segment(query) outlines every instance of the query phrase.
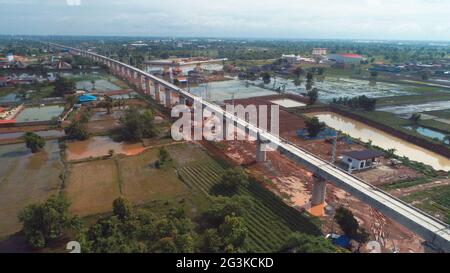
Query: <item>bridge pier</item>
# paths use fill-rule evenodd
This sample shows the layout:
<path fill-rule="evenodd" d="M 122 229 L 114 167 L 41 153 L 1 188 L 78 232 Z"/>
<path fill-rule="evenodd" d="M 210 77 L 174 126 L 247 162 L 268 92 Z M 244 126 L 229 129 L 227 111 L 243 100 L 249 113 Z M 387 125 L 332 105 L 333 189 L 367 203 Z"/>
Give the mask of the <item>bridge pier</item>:
<path fill-rule="evenodd" d="M 145 81 L 146 85 L 146 88 L 145 93 L 153 98 L 153 96 L 151 90 L 151 80 L 146 79 Z"/>
<path fill-rule="evenodd" d="M 263 162 L 267 161 L 267 156 L 266 145 L 270 143 L 270 141 L 264 140 L 261 137 L 259 133 L 258 134 L 256 144 L 256 161 L 259 162 Z"/>
<path fill-rule="evenodd" d="M 165 106 L 170 109 L 172 105 L 172 100 L 171 102 L 172 97 L 172 93 L 170 89 L 169 88 L 165 88 Z"/>
<path fill-rule="evenodd" d="M 160 92 L 160 88 L 161 88 L 159 83 L 154 83 L 154 88 L 155 96 L 154 98 L 156 102 L 160 104 L 161 103 Z"/>
<path fill-rule="evenodd" d="M 314 176 L 314 182 L 313 186 L 311 203 L 311 207 L 315 207 L 321 205 L 325 203 L 326 191 L 326 184 L 327 184 L 326 180 L 320 177 L 316 176 Z"/>

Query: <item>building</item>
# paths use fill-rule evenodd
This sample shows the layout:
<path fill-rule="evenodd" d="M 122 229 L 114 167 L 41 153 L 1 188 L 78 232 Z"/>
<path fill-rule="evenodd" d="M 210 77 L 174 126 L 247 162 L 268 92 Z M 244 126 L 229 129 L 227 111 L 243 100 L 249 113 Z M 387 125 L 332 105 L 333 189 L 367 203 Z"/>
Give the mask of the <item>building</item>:
<path fill-rule="evenodd" d="M 335 62 L 341 64 L 360 64 L 364 59 L 364 57 L 358 54 L 346 53 L 340 53 L 336 54 L 329 54 L 328 56 L 328 60 L 332 62 Z"/>
<path fill-rule="evenodd" d="M 283 54 L 281 58 L 281 59 L 285 61 L 289 64 L 299 64 L 301 61 L 301 56 L 292 54 L 293 55 L 285 55 Z"/>
<path fill-rule="evenodd" d="M 326 48 L 314 48 L 312 52 L 312 55 L 315 56 L 320 56 L 318 57 L 326 56 L 328 51 L 328 49 Z"/>
<path fill-rule="evenodd" d="M 348 172 L 363 170 L 372 168 L 376 166 L 380 157 L 385 155 L 381 152 L 373 150 L 362 150 L 360 151 L 354 151 L 344 152 L 342 155 L 342 164 Z"/>

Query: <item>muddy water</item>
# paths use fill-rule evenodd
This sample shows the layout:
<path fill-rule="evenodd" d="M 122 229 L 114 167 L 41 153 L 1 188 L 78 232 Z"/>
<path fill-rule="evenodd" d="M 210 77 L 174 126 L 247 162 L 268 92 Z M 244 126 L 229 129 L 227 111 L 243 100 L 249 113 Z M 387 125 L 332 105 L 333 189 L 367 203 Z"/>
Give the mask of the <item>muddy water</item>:
<path fill-rule="evenodd" d="M 133 144 L 115 142 L 108 137 L 94 137 L 88 140 L 69 143 L 66 152 L 68 161 L 85 159 L 91 157 L 99 157 L 108 155 L 110 150 L 114 150 L 116 154 L 124 154 L 129 156 L 138 154 L 144 151 L 145 149 L 141 143 Z"/>
<path fill-rule="evenodd" d="M 366 142 L 372 140 L 374 145 L 381 147 L 384 149 L 396 149 L 396 154 L 400 156 L 405 156 L 411 159 L 431 166 L 438 170 L 450 171 L 450 159 L 428 150 L 408 142 L 362 123 L 335 113 L 327 112 L 321 113 L 312 113 L 308 116 L 316 116 L 323 122 L 324 122 L 329 126 L 337 130 L 340 130 L 354 138 L 360 138 L 361 140 Z"/>

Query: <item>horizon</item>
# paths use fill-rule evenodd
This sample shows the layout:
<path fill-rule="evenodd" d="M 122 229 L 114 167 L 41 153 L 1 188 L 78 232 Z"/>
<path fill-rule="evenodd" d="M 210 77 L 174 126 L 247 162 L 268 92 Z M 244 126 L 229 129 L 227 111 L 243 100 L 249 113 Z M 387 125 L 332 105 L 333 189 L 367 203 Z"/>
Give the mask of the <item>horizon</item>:
<path fill-rule="evenodd" d="M 450 10 L 450 3 L 439 0 L 421 0 L 405 1 L 369 0 L 360 1 L 352 0 L 327 1 L 319 0 L 312 5 L 307 1 L 282 0 L 275 2 L 267 0 L 259 1 L 251 0 L 247 1 L 225 0 L 213 4 L 200 0 L 191 1 L 183 0 L 179 1 L 169 0 L 162 3 L 151 3 L 141 0 L 128 1 L 120 0 L 79 1 L 65 0 L 48 0 L 44 1 L 28 0 L 12 3 L 5 0 L 0 1 L 6 12 L 0 19 L 0 32 L 4 35 L 25 36 L 85 36 L 130 37 L 214 38 L 233 39 L 313 40 L 425 41 L 449 41 L 450 25 L 446 11 Z M 28 20 L 16 20 L 22 16 Z"/>

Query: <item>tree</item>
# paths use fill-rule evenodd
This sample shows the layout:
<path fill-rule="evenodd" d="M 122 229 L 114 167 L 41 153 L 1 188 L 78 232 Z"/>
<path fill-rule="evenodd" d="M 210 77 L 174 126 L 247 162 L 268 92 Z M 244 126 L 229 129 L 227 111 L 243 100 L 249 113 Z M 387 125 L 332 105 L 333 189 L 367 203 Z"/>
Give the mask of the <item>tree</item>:
<path fill-rule="evenodd" d="M 409 120 L 415 125 L 417 125 L 421 118 L 422 117 L 420 113 L 416 113 L 412 114 Z"/>
<path fill-rule="evenodd" d="M 281 249 L 281 252 L 286 253 L 335 253 L 339 252 L 339 249 L 333 245 L 330 241 L 322 237 L 314 236 L 309 235 L 301 233 L 294 233 L 290 235 Z"/>
<path fill-rule="evenodd" d="M 396 157 L 395 156 L 395 153 L 398 151 L 394 148 L 390 149 L 389 148 L 386 152 L 386 153 L 385 157 L 389 159 L 392 158 Z"/>
<path fill-rule="evenodd" d="M 68 211 L 70 204 L 68 200 L 63 196 L 52 196 L 43 204 L 33 204 L 26 207 L 26 208 L 19 212 L 18 216 L 19 220 L 23 225 L 22 231 L 24 232 L 27 243 L 32 247 L 37 248 L 43 248 L 48 245 L 48 243 L 61 237 L 64 231 L 77 226 L 78 218 L 70 218 Z"/>
<path fill-rule="evenodd" d="M 231 198 L 227 197 L 217 197 L 213 199 L 213 204 L 209 208 L 202 216 L 204 223 L 207 227 L 219 227 L 225 220 L 226 216 L 236 216 L 241 217 L 245 216 L 248 210 L 252 208 L 253 204 L 251 200 L 246 197 L 240 196 L 235 196 Z"/>
<path fill-rule="evenodd" d="M 59 77 L 55 80 L 54 84 L 55 90 L 55 94 L 58 96 L 63 96 L 67 94 L 71 94 L 76 88 L 75 80 L 63 77 Z"/>
<path fill-rule="evenodd" d="M 303 70 L 300 66 L 298 67 L 294 70 L 294 74 L 297 78 L 298 80 L 303 73 Z"/>
<path fill-rule="evenodd" d="M 120 122 L 122 126 L 121 130 L 123 139 L 129 141 L 138 141 L 143 139 L 141 138 L 149 138 L 155 135 L 154 120 L 153 113 L 149 110 L 139 111 L 139 109 L 135 107 L 131 107 L 125 111 L 124 115 L 120 118 Z"/>
<path fill-rule="evenodd" d="M 231 216 L 227 216 L 224 222 L 219 229 L 219 233 L 223 240 L 225 244 L 225 250 L 230 253 L 242 252 L 244 248 L 246 240 L 248 234 L 248 230 L 245 224 L 245 220 L 241 217 Z"/>
<path fill-rule="evenodd" d="M 236 168 L 234 169 L 228 169 L 223 175 L 221 180 L 220 185 L 224 190 L 229 191 L 233 193 L 235 193 L 242 187 L 247 187 L 249 183 L 247 174 L 241 169 L 240 168 Z"/>
<path fill-rule="evenodd" d="M 107 110 L 107 113 L 108 115 L 111 114 L 111 111 L 114 105 L 112 104 L 114 103 L 108 100 L 105 101 L 103 101 L 97 104 L 98 107 L 103 108 Z"/>
<path fill-rule="evenodd" d="M 308 71 L 306 78 L 307 78 L 306 89 L 308 91 L 310 91 L 312 88 L 314 83 L 313 80 L 314 82 L 314 77 L 313 73 L 309 72 Z"/>
<path fill-rule="evenodd" d="M 312 105 L 316 103 L 318 99 L 319 95 L 318 89 L 317 88 L 313 88 L 313 89 L 307 92 L 307 95 L 309 99 L 309 104 Z"/>
<path fill-rule="evenodd" d="M 89 134 L 87 130 L 85 125 L 79 121 L 75 120 L 71 122 L 71 123 L 68 127 L 64 128 L 66 135 L 67 138 L 73 140 L 85 140 L 89 138 Z"/>
<path fill-rule="evenodd" d="M 343 207 L 339 207 L 336 211 L 336 213 L 334 219 L 336 222 L 340 227 L 346 236 L 350 237 L 351 238 L 356 238 L 358 234 L 359 225 L 356 219 L 351 211 Z"/>
<path fill-rule="evenodd" d="M 42 149 L 45 145 L 45 139 L 38 135 L 32 132 L 27 132 L 23 137 L 24 141 L 25 139 L 26 147 L 30 149 L 31 149 L 32 153 L 36 153 Z"/>
<path fill-rule="evenodd" d="M 269 84 L 271 81 L 271 74 L 268 72 L 264 72 L 262 75 L 262 77 L 264 84 Z"/>
<path fill-rule="evenodd" d="M 200 251 L 203 253 L 218 253 L 222 251 L 223 251 L 223 242 L 217 230 L 218 229 L 209 229 L 204 232 L 204 233 L 201 238 L 200 245 Z"/>
<path fill-rule="evenodd" d="M 133 216 L 133 211 L 132 207 L 126 198 L 120 197 L 119 198 L 113 201 L 113 214 L 118 217 L 119 220 L 123 221 L 129 219 Z"/>
<path fill-rule="evenodd" d="M 427 70 L 423 70 L 425 71 L 420 72 L 421 79 L 425 81 L 429 80 L 431 75 L 431 71 Z"/>
<path fill-rule="evenodd" d="M 309 135 L 311 137 L 317 137 L 320 132 L 326 128 L 326 124 L 320 121 L 317 117 L 312 117 L 314 118 L 309 118 L 305 120 L 305 124 Z"/>

